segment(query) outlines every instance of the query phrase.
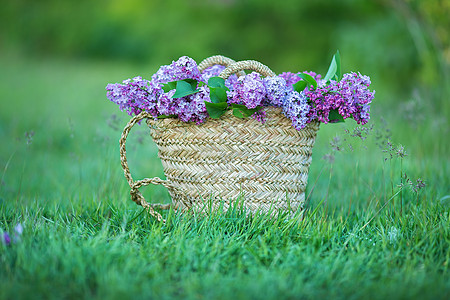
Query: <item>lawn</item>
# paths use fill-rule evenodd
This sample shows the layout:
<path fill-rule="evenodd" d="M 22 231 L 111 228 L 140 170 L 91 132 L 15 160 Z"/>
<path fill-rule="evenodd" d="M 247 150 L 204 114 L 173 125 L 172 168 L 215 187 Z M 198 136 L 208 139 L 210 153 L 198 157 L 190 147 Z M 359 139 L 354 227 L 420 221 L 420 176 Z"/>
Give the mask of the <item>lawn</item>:
<path fill-rule="evenodd" d="M 129 117 L 107 101 L 104 88 L 108 82 L 116 82 L 140 74 L 150 76 L 158 66 L 115 64 L 87 61 L 70 61 L 25 59 L 10 54 L 0 57 L 0 141 L 0 230 L 10 233 L 11 244 L 0 243 L 0 299 L 118 298 L 247 299 L 446 299 L 450 292 L 450 207 L 448 122 L 446 112 L 426 114 L 419 124 L 412 124 L 387 108 L 388 95 L 378 86 L 371 124 L 355 132 L 356 122 L 321 126 L 314 150 L 309 179 L 307 209 L 302 220 L 299 215 L 293 218 L 260 216 L 248 217 L 240 209 L 210 215 L 182 214 L 173 211 L 163 212 L 168 222 L 160 224 L 129 199 L 129 189 L 120 165 L 118 139 Z M 163 176 L 156 148 L 143 125 L 132 130 L 128 146 L 128 159 L 135 178 Z M 170 199 L 164 188 L 152 186 L 140 189 L 151 202 L 169 203 Z M 418 179 L 424 180 L 426 187 L 413 191 Z M 14 234 L 19 223 L 24 232 Z M 394 144 L 389 151 L 387 140 Z"/>

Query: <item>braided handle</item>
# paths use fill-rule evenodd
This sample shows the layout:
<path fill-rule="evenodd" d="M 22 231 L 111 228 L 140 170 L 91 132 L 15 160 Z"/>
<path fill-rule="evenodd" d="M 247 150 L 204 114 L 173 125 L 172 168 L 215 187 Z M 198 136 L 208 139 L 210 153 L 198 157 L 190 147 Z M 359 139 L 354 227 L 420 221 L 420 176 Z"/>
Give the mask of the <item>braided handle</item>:
<path fill-rule="evenodd" d="M 257 61 L 251 60 L 244 60 L 246 61 L 241 61 L 234 63 L 230 65 L 224 70 L 223 70 L 219 76 L 220 77 L 224 79 L 226 79 L 231 75 L 244 70 L 250 70 L 255 71 L 266 77 L 272 77 L 276 75 L 270 68 L 263 64 Z"/>
<path fill-rule="evenodd" d="M 198 66 L 199 71 L 202 72 L 206 69 L 212 66 L 217 65 L 221 65 L 227 67 L 235 63 L 236 62 L 232 59 L 221 55 L 217 55 L 206 58 L 202 61 Z M 240 75 L 244 75 L 246 74 L 242 71 L 238 74 Z"/>
<path fill-rule="evenodd" d="M 142 186 L 149 185 L 149 184 L 162 185 L 167 188 L 174 189 L 172 185 L 169 181 L 160 179 L 159 177 L 150 178 L 146 178 L 142 180 L 134 181 L 131 175 L 128 165 L 126 154 L 126 140 L 129 133 L 132 127 L 138 122 L 145 118 L 153 119 L 153 118 L 149 113 L 144 111 L 130 120 L 125 127 L 119 141 L 120 147 L 120 155 L 121 163 L 124 173 L 124 175 L 127 180 L 131 190 L 130 191 L 131 199 L 137 204 L 142 206 L 154 217 L 159 221 L 166 222 L 158 212 L 154 210 L 154 206 L 163 209 L 168 209 L 170 206 L 170 204 L 151 204 L 146 201 L 142 194 L 138 189 Z"/>

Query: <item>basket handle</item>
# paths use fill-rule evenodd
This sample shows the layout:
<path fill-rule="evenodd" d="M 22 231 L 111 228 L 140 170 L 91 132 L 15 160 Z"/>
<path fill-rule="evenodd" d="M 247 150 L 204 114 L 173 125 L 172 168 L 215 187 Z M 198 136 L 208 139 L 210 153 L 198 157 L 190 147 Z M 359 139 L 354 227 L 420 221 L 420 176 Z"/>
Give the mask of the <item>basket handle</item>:
<path fill-rule="evenodd" d="M 270 68 L 263 64 L 257 61 L 251 60 L 246 60 L 242 61 L 236 62 L 230 65 L 224 70 L 220 73 L 219 77 L 226 79 L 231 75 L 244 70 L 250 70 L 255 71 L 266 77 L 272 77 L 277 75 L 270 69 Z"/>
<path fill-rule="evenodd" d="M 202 61 L 198 66 L 199 71 L 202 72 L 206 69 L 212 66 L 217 65 L 221 65 L 227 67 L 235 63 L 235 60 L 232 59 L 221 55 L 217 55 L 206 58 Z M 246 74 L 242 71 L 238 74 L 240 75 L 244 75 Z"/>
<path fill-rule="evenodd" d="M 127 180 L 131 190 L 130 191 L 131 199 L 137 204 L 142 206 L 154 217 L 159 221 L 166 222 L 158 212 L 154 210 L 154 206 L 163 209 L 169 209 L 171 204 L 151 204 L 146 201 L 142 194 L 138 189 L 142 186 L 149 185 L 149 184 L 162 185 L 169 189 L 175 189 L 173 185 L 167 180 L 160 179 L 159 177 L 149 178 L 141 179 L 143 180 L 134 181 L 131 175 L 128 165 L 126 154 L 126 140 L 129 133 L 131 129 L 135 124 L 143 119 L 148 118 L 152 119 L 153 118 L 148 112 L 144 111 L 138 115 L 133 117 L 127 124 L 124 129 L 119 141 L 120 147 L 120 155 L 121 163 L 124 173 L 125 177 Z"/>

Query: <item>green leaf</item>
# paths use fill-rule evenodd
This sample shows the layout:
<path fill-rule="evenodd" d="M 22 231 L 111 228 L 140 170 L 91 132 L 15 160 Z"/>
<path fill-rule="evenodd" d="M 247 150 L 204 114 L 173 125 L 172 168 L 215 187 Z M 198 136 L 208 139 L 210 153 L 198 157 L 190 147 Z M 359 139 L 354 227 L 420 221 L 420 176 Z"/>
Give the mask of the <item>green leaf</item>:
<path fill-rule="evenodd" d="M 342 77 L 341 64 L 341 60 L 339 51 L 338 49 L 335 55 L 336 61 L 337 70 L 336 68 L 336 70 L 337 80 L 339 81 Z"/>
<path fill-rule="evenodd" d="M 208 86 L 211 88 L 221 88 L 226 90 L 226 91 L 230 90 L 225 86 L 225 79 L 224 79 L 220 77 L 217 76 L 209 78 L 208 82 Z"/>
<path fill-rule="evenodd" d="M 198 81 L 193 79 L 188 78 L 188 79 L 181 80 L 184 81 L 190 84 L 192 89 L 192 90 L 196 90 L 198 85 Z"/>
<path fill-rule="evenodd" d="M 177 115 L 161 115 L 156 118 L 160 119 L 173 118 L 175 118 L 177 117 Z"/>
<path fill-rule="evenodd" d="M 211 118 L 216 119 L 220 118 L 225 112 L 227 110 L 228 106 L 227 102 L 213 103 L 205 101 L 205 105 L 208 113 Z"/>
<path fill-rule="evenodd" d="M 169 82 L 165 84 L 164 83 L 162 87 L 164 92 L 166 93 L 173 89 L 175 89 L 177 85 L 177 81 L 171 81 L 173 82 Z"/>
<path fill-rule="evenodd" d="M 175 94 L 171 97 L 174 98 L 179 98 L 187 96 L 198 92 L 200 90 L 198 89 L 194 89 L 196 88 L 196 84 L 194 88 L 193 85 L 193 84 L 188 82 L 187 80 L 180 80 L 182 81 L 177 81 L 176 90 Z"/>
<path fill-rule="evenodd" d="M 317 87 L 317 83 L 315 79 L 310 75 L 305 73 L 301 73 L 300 75 L 299 73 L 299 77 L 303 79 L 305 82 L 306 80 L 306 82 L 308 86 L 311 85 L 316 89 Z"/>
<path fill-rule="evenodd" d="M 332 123 L 338 123 L 345 122 L 343 118 L 339 113 L 337 109 L 336 109 L 329 111 L 329 122 Z"/>
<path fill-rule="evenodd" d="M 340 55 L 338 50 L 337 53 L 333 56 L 332 61 L 330 65 L 327 73 L 324 79 L 326 81 L 328 81 L 332 79 L 335 80 L 339 80 L 341 76 L 341 68 Z"/>
<path fill-rule="evenodd" d="M 306 88 L 307 84 L 307 82 L 303 80 L 298 81 L 297 83 L 293 84 L 293 89 L 298 92 L 300 93 L 301 92 Z"/>
<path fill-rule="evenodd" d="M 239 118 L 245 118 L 249 117 L 260 110 L 263 107 L 257 107 L 253 109 L 250 109 L 248 108 L 244 105 L 236 104 L 232 104 L 231 106 L 233 110 L 233 115 Z"/>
<path fill-rule="evenodd" d="M 210 87 L 210 96 L 211 102 L 216 103 L 227 102 L 227 97 L 226 90 L 222 88 L 218 87 L 216 88 Z"/>

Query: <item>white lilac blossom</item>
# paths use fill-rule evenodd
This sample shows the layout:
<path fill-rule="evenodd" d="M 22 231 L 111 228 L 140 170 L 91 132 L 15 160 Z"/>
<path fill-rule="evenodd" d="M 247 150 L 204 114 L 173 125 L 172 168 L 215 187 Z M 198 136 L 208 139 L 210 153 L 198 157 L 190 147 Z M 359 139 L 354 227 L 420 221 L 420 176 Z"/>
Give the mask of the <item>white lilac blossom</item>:
<path fill-rule="evenodd" d="M 247 108 L 252 109 L 262 105 L 266 97 L 266 90 L 263 81 L 260 74 L 255 72 L 249 74 L 244 76 L 240 76 L 237 81 L 233 86 L 233 90 L 228 93 L 229 99 L 229 103 L 241 104 L 246 106 Z"/>

